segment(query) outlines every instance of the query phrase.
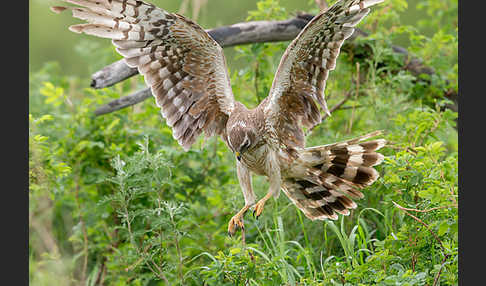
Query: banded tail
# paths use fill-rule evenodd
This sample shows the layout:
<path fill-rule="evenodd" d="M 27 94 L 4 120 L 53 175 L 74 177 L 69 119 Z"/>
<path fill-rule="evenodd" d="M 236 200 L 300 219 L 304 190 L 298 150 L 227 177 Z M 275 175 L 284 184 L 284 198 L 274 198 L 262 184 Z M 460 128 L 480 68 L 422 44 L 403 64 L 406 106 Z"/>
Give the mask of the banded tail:
<path fill-rule="evenodd" d="M 381 134 L 381 131 L 376 131 L 347 141 L 327 145 L 312 147 L 303 149 L 299 152 L 298 157 L 294 162 L 291 173 L 299 175 L 284 178 L 282 187 L 284 192 L 295 205 L 311 220 L 338 219 L 338 214 L 349 215 L 349 209 L 354 209 L 358 205 L 352 200 L 365 197 L 360 189 L 370 185 L 378 179 L 379 173 L 372 167 L 381 163 L 384 158 L 382 154 L 375 152 L 387 144 L 383 138 L 364 142 L 362 141 Z"/>

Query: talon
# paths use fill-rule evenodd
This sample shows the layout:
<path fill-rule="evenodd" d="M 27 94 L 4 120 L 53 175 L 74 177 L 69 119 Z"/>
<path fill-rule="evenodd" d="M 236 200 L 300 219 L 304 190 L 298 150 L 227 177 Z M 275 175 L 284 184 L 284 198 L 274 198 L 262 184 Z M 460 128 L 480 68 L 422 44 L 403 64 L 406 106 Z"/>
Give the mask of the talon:
<path fill-rule="evenodd" d="M 254 212 L 252 213 L 254 218 L 258 220 L 260 215 L 257 215 L 256 213 L 256 209 L 252 211 Z"/>
<path fill-rule="evenodd" d="M 229 222 L 228 225 L 228 234 L 231 238 L 235 233 L 237 228 L 238 227 L 243 230 L 244 230 L 244 224 L 242 220 L 242 215 L 240 214 L 236 214 L 238 215 L 233 216 Z"/>
<path fill-rule="evenodd" d="M 261 214 L 262 214 L 266 200 L 264 197 L 263 199 L 256 203 L 253 213 L 254 216 L 257 220 Z"/>

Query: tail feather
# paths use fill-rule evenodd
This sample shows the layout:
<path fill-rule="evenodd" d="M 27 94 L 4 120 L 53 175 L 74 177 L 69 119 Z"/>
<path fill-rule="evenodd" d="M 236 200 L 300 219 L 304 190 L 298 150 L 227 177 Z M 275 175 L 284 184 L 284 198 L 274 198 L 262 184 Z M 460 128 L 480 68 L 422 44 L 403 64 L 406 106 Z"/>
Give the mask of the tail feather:
<path fill-rule="evenodd" d="M 296 172 L 289 172 L 295 176 L 285 178 L 283 186 L 284 193 L 302 210 L 307 217 L 313 220 L 318 219 L 338 219 L 338 214 L 349 215 L 349 209 L 354 209 L 358 205 L 351 199 L 359 199 L 365 197 L 360 190 L 374 183 L 380 175 L 373 167 L 381 163 L 384 158 L 382 154 L 375 152 L 387 144 L 384 139 L 377 139 L 364 142 L 362 141 L 381 134 L 380 130 L 349 140 L 332 144 L 307 148 L 300 151 L 298 159 L 294 163 L 293 168 Z"/>

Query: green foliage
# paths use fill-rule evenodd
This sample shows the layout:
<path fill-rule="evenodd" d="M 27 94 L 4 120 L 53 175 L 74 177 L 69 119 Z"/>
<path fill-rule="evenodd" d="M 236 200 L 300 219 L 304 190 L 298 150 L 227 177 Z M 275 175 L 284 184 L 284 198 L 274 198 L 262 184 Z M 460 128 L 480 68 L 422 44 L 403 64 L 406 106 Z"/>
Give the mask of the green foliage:
<path fill-rule="evenodd" d="M 248 11 L 247 21 L 264 20 L 283 20 L 287 19 L 288 15 L 285 8 L 281 6 L 278 0 L 262 0 L 257 3 L 257 10 Z"/>
<path fill-rule="evenodd" d="M 273 75 L 272 71 L 276 70 L 283 53 L 289 42 L 281 42 L 279 43 L 260 43 L 249 45 L 235 47 L 236 54 L 235 59 L 249 63 L 232 74 L 231 81 L 234 94 L 240 101 L 251 107 L 257 106 L 268 94 L 273 80 Z M 249 11 L 247 21 L 266 20 L 280 20 L 287 19 L 289 16 L 285 8 L 279 5 L 278 1 L 274 0 L 265 0 L 257 3 L 257 10 Z"/>
<path fill-rule="evenodd" d="M 381 175 L 377 182 L 364 190 L 365 197 L 351 214 L 336 221 L 311 222 L 283 195 L 268 202 L 262 215 L 258 220 L 249 215 L 245 217 L 246 244 L 242 242 L 240 232 L 231 239 L 226 234 L 228 220 L 244 203 L 236 175 L 233 156 L 220 139 L 199 140 L 189 152 L 182 152 L 152 100 L 106 115 L 95 117 L 92 112 L 99 105 L 143 87 L 142 79 L 131 79 L 114 87 L 98 90 L 88 88 L 79 78 L 63 76 L 58 64 L 48 63 L 41 69 L 30 73 L 29 142 L 29 269 L 30 282 L 34 285 L 437 285 L 457 285 L 458 229 L 458 164 L 456 119 L 458 114 L 451 109 L 447 91 L 457 91 L 457 1 L 425 0 L 418 8 L 432 16 L 441 8 L 440 16 L 426 18 L 415 27 L 400 25 L 401 13 L 407 9 L 407 1 L 391 0 L 372 12 L 360 27 L 371 35 L 353 43 L 353 49 L 343 51 L 327 83 L 326 97 L 331 108 L 350 92 L 349 100 L 309 134 L 307 145 L 321 145 L 350 138 L 377 129 L 385 129 L 385 137 L 390 143 L 382 152 L 386 157 L 385 162 L 377 168 Z M 262 43 L 235 48 L 237 56 L 249 64 L 230 72 L 235 97 L 250 106 L 255 106 L 267 95 L 280 58 L 288 43 Z M 437 72 L 432 76 L 416 76 L 404 69 L 405 59 L 392 51 L 391 44 L 404 34 L 409 42 L 407 49 Z M 276 0 L 259 1 L 256 10 L 248 13 L 251 20 L 285 19 L 291 16 Z M 253 184 L 258 198 L 266 192 L 268 184 L 264 178 L 255 175 Z M 108 62 L 113 59 L 113 49 L 100 52 Z M 428 35 L 423 31 L 433 27 L 433 33 Z"/>

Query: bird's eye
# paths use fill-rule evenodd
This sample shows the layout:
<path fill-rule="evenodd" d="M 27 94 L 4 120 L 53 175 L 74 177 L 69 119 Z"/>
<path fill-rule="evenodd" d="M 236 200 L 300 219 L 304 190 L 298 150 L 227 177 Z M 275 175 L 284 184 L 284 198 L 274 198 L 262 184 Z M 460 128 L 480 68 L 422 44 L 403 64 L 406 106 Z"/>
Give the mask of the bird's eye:
<path fill-rule="evenodd" d="M 241 150 L 244 151 L 245 151 L 249 148 L 251 144 L 249 140 L 246 140 L 242 146 L 241 145 Z"/>

